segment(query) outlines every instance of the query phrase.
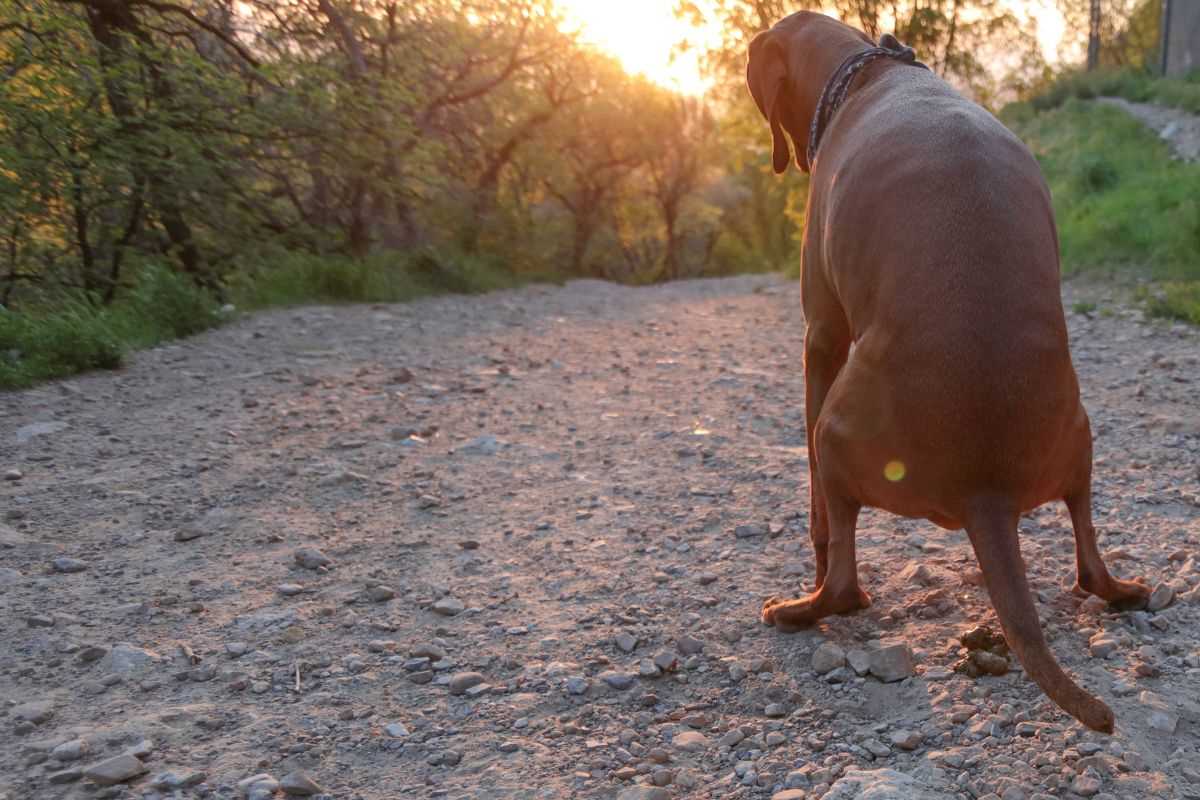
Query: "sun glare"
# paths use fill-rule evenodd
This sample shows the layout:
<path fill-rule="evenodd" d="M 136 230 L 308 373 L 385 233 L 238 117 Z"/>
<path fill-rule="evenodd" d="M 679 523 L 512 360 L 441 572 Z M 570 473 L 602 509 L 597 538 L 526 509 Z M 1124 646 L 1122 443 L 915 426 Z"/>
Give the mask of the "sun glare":
<path fill-rule="evenodd" d="M 702 73 L 700 59 L 705 46 L 717 44 L 720 34 L 714 27 L 698 28 L 674 15 L 675 0 L 556 0 L 570 26 L 578 30 L 586 41 L 616 57 L 629 73 L 643 75 L 661 85 L 687 94 L 701 94 L 709 85 Z M 1028 14 L 1037 19 L 1038 38 L 1045 56 L 1052 63 L 1060 60 L 1059 45 L 1063 32 L 1063 19 L 1051 0 L 1005 0 L 1006 5 L 1021 15 Z M 679 44 L 690 45 L 680 52 Z"/>
<path fill-rule="evenodd" d="M 701 73 L 700 54 L 704 45 L 716 42 L 717 34 L 715 30 L 695 28 L 688 21 L 677 18 L 673 12 L 674 0 L 557 0 L 569 24 L 578 29 L 585 40 L 616 57 L 629 73 L 642 75 L 666 87 L 689 94 L 701 94 L 709 85 Z M 677 52 L 677 46 L 685 43 L 690 46 L 683 52 Z"/>

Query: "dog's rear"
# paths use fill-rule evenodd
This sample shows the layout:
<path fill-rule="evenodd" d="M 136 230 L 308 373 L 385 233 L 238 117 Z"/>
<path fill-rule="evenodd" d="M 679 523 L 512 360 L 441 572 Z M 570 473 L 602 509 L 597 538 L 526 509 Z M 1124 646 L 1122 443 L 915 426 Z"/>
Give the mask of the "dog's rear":
<path fill-rule="evenodd" d="M 1090 519 L 1090 434 L 1071 361 L 1059 290 L 1058 248 L 1050 196 L 1034 157 L 1001 123 L 928 72 L 891 62 L 868 68 L 867 77 L 839 111 L 812 167 L 801 289 L 809 328 L 806 344 L 814 543 L 822 582 L 824 548 L 828 551 L 828 578 L 809 599 L 766 605 L 763 619 L 778 624 L 804 624 L 828 613 L 843 613 L 865 605 L 854 568 L 853 527 L 859 506 L 868 505 L 968 531 L 1003 630 L 1030 677 L 1059 705 L 1092 729 L 1112 731 L 1113 712 L 1064 674 L 1046 646 L 1016 540 L 1019 514 L 1046 502 L 1067 497 L 1080 545 L 1081 582 L 1085 567 L 1099 573 L 1092 590 L 1108 599 L 1138 600 L 1142 587 L 1110 578 L 1096 554 Z M 862 45 L 824 18 L 813 15 L 791 19 L 781 36 L 811 64 L 836 64 Z M 792 88 L 792 108 L 762 108 L 791 134 L 799 153 L 808 133 L 798 123 L 811 114 L 811 88 Z M 770 99 L 771 92 L 760 87 L 755 96 Z M 821 47 L 837 50 L 821 61 Z"/>

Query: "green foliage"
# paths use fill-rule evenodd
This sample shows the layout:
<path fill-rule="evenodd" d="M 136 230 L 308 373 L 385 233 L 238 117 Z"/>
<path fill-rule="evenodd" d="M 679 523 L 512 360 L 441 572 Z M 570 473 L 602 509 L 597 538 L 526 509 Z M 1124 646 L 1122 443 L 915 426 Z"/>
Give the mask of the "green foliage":
<path fill-rule="evenodd" d="M 1077 314 L 1088 316 L 1094 313 L 1098 307 L 1096 303 L 1087 301 L 1077 301 L 1072 306 L 1072 311 Z"/>
<path fill-rule="evenodd" d="M 1139 268 L 1160 279 L 1200 279 L 1200 165 L 1173 161 L 1165 143 L 1135 119 L 1117 108 L 1071 99 L 1046 111 L 1031 115 L 1026 106 L 1009 107 L 1001 116 L 1027 143 L 1038 158 L 1053 194 L 1065 273 L 1102 269 Z"/>
<path fill-rule="evenodd" d="M 56 312 L 34 316 L 0 310 L 0 388 L 18 388 L 46 379 L 68 375 L 93 369 L 114 369 L 120 366 L 125 348 L 115 331 L 108 315 L 96 312 L 82 305 L 73 305 Z"/>
<path fill-rule="evenodd" d="M 1147 102 L 1181 109 L 1194 113 L 1200 113 L 1200 70 L 1182 78 L 1159 78 L 1149 72 L 1132 68 L 1110 69 L 1089 72 L 1074 70 L 1063 72 L 1043 93 L 1032 99 L 1031 104 L 1039 112 L 1062 106 L 1069 98 L 1090 99 L 1107 96 L 1118 97 L 1135 102 Z"/>
<path fill-rule="evenodd" d="M 1169 282 L 1150 289 L 1143 289 L 1140 293 L 1149 316 L 1159 318 L 1186 322 L 1200 326 L 1200 281 L 1189 282 Z"/>

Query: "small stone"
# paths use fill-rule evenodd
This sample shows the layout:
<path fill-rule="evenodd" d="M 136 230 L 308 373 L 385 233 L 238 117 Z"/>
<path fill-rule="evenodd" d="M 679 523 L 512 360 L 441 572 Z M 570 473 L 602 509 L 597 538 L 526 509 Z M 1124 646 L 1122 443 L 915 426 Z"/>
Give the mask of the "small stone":
<path fill-rule="evenodd" d="M 695 655 L 703 651 L 705 645 L 702 641 L 688 635 L 685 635 L 677 638 L 676 643 L 676 647 L 680 654 L 687 656 Z"/>
<path fill-rule="evenodd" d="M 108 649 L 102 646 L 96 645 L 84 645 L 79 651 L 76 656 L 79 661 L 83 663 L 90 663 L 98 660 L 102 658 L 108 653 Z"/>
<path fill-rule="evenodd" d="M 883 646 L 869 653 L 869 672 L 884 682 L 894 682 L 912 676 L 914 672 L 912 653 L 907 644 L 900 643 Z"/>
<path fill-rule="evenodd" d="M 324 789 L 319 785 L 304 771 L 296 770 L 286 775 L 280 782 L 280 787 L 285 794 L 295 796 L 308 796 L 324 793 Z"/>
<path fill-rule="evenodd" d="M 864 676 L 868 674 L 870 667 L 870 657 L 867 651 L 860 649 L 852 649 L 846 652 L 846 660 L 851 669 L 859 676 Z"/>
<path fill-rule="evenodd" d="M 622 632 L 615 637 L 615 644 L 623 653 L 630 653 L 637 647 L 638 639 L 628 632 Z"/>
<path fill-rule="evenodd" d="M 710 744 L 709 739 L 702 732 L 690 730 L 677 733 L 672 740 L 672 744 L 675 748 L 688 752 L 697 752 L 702 751 L 708 748 Z"/>
<path fill-rule="evenodd" d="M 640 676 L 650 678 L 658 677 L 662 672 L 652 659 L 640 659 L 638 671 Z"/>
<path fill-rule="evenodd" d="M 69 783 L 80 780 L 83 775 L 82 769 L 77 767 L 74 767 L 51 773 L 47 777 L 47 781 L 51 784 L 59 785 Z"/>
<path fill-rule="evenodd" d="M 732 748 L 745 739 L 745 733 L 739 728 L 732 728 L 720 737 L 718 741 L 718 745 L 723 747 Z"/>
<path fill-rule="evenodd" d="M 798 788 L 782 790 L 771 795 L 771 800 L 804 800 L 808 797 L 807 790 Z"/>
<path fill-rule="evenodd" d="M 455 695 L 463 695 L 470 689 L 485 682 L 485 678 L 480 672 L 461 672 L 452 676 L 448 685 L 450 694 Z"/>
<path fill-rule="evenodd" d="M 130 754 L 122 754 L 104 760 L 85 768 L 83 772 L 85 777 L 102 786 L 113 785 L 127 781 L 146 772 L 147 768 L 139 759 Z"/>
<path fill-rule="evenodd" d="M 1119 646 L 1118 642 L 1103 633 L 1098 633 L 1089 640 L 1089 650 L 1092 656 L 1096 658 L 1106 658 L 1116 652 Z"/>
<path fill-rule="evenodd" d="M 915 750 L 922 743 L 924 736 L 919 732 L 906 729 L 899 729 L 891 733 L 890 738 L 893 745 L 903 750 L 910 751 Z"/>
<path fill-rule="evenodd" d="M 205 773 L 194 771 L 185 772 L 181 774 L 169 771 L 157 774 L 150 779 L 149 783 L 151 787 L 162 791 L 174 791 L 192 787 L 204 781 Z"/>
<path fill-rule="evenodd" d="M 642 785 L 635 785 L 623 789 L 616 795 L 616 800 L 670 800 L 671 796 L 669 790 L 661 787 Z"/>
<path fill-rule="evenodd" d="M 653 660 L 654 664 L 663 672 L 675 672 L 678 668 L 678 662 L 674 653 L 664 651 L 656 655 Z"/>
<path fill-rule="evenodd" d="M 305 569 L 316 570 L 322 567 L 328 566 L 333 562 L 330 558 L 320 550 L 312 547 L 302 547 L 294 551 L 294 560 L 296 564 Z"/>
<path fill-rule="evenodd" d="M 17 706 L 11 709 L 12 716 L 18 720 L 27 721 L 35 725 L 40 725 L 47 721 L 53 716 L 54 712 L 52 705 L 45 701 L 36 701 Z"/>
<path fill-rule="evenodd" d="M 617 690 L 623 690 L 631 688 L 636 681 L 636 676 L 631 673 L 610 670 L 600 673 L 597 677 L 605 683 Z"/>
<path fill-rule="evenodd" d="M 242 796 L 250 800 L 266 800 L 276 793 L 279 788 L 279 781 L 267 773 L 261 773 L 244 779 L 238 782 L 237 787 Z"/>
<path fill-rule="evenodd" d="M 1009 669 L 1009 664 L 1007 658 L 985 650 L 977 650 L 970 653 L 969 658 L 980 674 L 984 674 L 996 676 L 1001 676 L 1007 673 Z"/>
<path fill-rule="evenodd" d="M 769 533 L 769 528 L 766 524 L 760 523 L 751 523 L 736 526 L 734 531 L 736 538 L 743 539 L 764 536 Z"/>
<path fill-rule="evenodd" d="M 63 574 L 79 573 L 87 569 L 89 565 L 86 561 L 75 558 L 62 556 L 53 559 L 51 563 L 54 571 Z"/>
<path fill-rule="evenodd" d="M 276 591 L 281 595 L 290 597 L 298 595 L 304 592 L 304 588 L 302 585 L 294 583 L 283 583 L 276 586 Z"/>
<path fill-rule="evenodd" d="M 396 590 L 390 587 L 382 585 L 375 585 L 370 587 L 366 591 L 367 597 L 373 602 L 380 603 L 389 601 L 393 599 L 397 596 Z"/>
<path fill-rule="evenodd" d="M 390 723 L 384 726 L 384 731 L 390 738 L 403 738 L 409 736 L 410 734 L 409 730 L 402 723 L 397 722 L 393 723 Z"/>
<path fill-rule="evenodd" d="M 1174 589 L 1168 584 L 1163 583 L 1155 587 L 1147 602 L 1146 610 L 1152 612 L 1160 611 L 1170 606 L 1174 598 Z"/>
<path fill-rule="evenodd" d="M 586 678 L 581 676 L 572 676 L 567 678 L 564 683 L 565 688 L 568 694 L 576 696 L 582 695 L 586 693 L 590 685 L 590 681 Z"/>
<path fill-rule="evenodd" d="M 447 596 L 438 600 L 433 604 L 432 609 L 437 614 L 450 617 L 456 616 L 465 610 L 465 604 L 460 600 L 456 598 Z"/>
<path fill-rule="evenodd" d="M 1070 791 L 1082 797 L 1091 797 L 1097 794 L 1102 787 L 1102 783 L 1096 776 L 1090 775 L 1085 773 L 1076 777 L 1070 786 Z"/>
<path fill-rule="evenodd" d="M 87 741 L 83 739 L 76 739 L 57 745 L 51 752 L 51 756 L 60 762 L 67 762 L 79 760 L 88 754 L 90 747 Z"/>
<path fill-rule="evenodd" d="M 823 675 L 846 664 L 846 655 L 842 648 L 833 642 L 826 641 L 817 648 L 812 657 L 812 668 L 818 675 Z"/>
<path fill-rule="evenodd" d="M 23 473 L 18 469 L 14 468 L 10 468 L 5 470 L 3 478 L 7 481 L 19 481 L 24 477 Z"/>
<path fill-rule="evenodd" d="M 877 758 L 883 758 L 891 755 L 891 748 L 876 739 L 868 739 L 861 746 Z"/>
<path fill-rule="evenodd" d="M 767 704 L 764 710 L 764 714 L 769 718 L 777 718 L 785 716 L 787 713 L 786 707 L 782 704 L 778 703 Z"/>
<path fill-rule="evenodd" d="M 36 628 L 48 628 L 55 626 L 55 621 L 53 617 L 42 615 L 34 614 L 25 616 L 26 623 L 29 627 Z"/>

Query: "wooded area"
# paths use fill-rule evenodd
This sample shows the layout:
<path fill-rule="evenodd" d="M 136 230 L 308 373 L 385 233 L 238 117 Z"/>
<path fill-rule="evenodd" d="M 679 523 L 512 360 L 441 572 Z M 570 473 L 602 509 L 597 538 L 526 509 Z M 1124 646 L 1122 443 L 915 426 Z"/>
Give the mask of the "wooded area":
<path fill-rule="evenodd" d="M 723 41 L 705 56 L 713 88 L 703 97 L 681 96 L 635 76 L 567 30 L 552 0 L 177 0 L 7 0 L 0 23 L 0 301 L 10 312 L 49 310 L 71 303 L 103 308 L 133 291 L 149 272 L 164 271 L 216 297 L 252 296 L 263 302 L 304 299 L 304 286 L 294 292 L 252 289 L 313 281 L 334 298 L 368 299 L 373 290 L 336 283 L 413 278 L 444 288 L 474 289 L 480 272 L 510 280 L 591 276 L 631 282 L 794 267 L 804 184 L 770 175 L 762 126 L 743 88 L 744 49 L 750 36 L 806 3 L 759 0 L 679 3 L 679 15 L 720 23 Z M 999 0 L 838 0 L 830 8 L 874 36 L 892 28 L 935 69 L 987 104 L 1027 95 L 1050 79 L 1030 20 L 1019 19 Z"/>

